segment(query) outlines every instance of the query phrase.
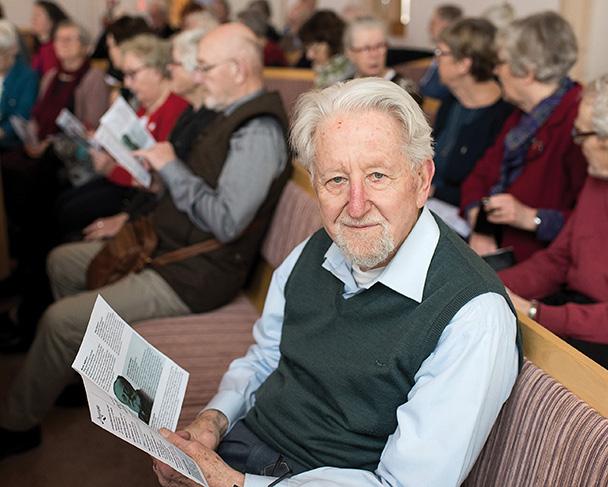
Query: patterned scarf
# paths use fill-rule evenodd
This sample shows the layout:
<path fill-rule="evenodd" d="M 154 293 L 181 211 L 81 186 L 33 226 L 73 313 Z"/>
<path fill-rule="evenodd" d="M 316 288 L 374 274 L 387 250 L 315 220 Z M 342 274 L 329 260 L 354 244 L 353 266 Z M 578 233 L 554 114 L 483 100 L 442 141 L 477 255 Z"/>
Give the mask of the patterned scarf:
<path fill-rule="evenodd" d="M 518 178 L 522 171 L 526 161 L 526 155 L 535 135 L 551 115 L 555 109 L 560 103 L 564 95 L 573 87 L 574 83 L 570 78 L 565 77 L 560 82 L 557 90 L 534 107 L 531 112 L 523 115 L 517 125 L 509 131 L 505 138 L 503 160 L 502 160 L 500 177 L 498 181 L 490 190 L 490 195 L 502 193 Z"/>

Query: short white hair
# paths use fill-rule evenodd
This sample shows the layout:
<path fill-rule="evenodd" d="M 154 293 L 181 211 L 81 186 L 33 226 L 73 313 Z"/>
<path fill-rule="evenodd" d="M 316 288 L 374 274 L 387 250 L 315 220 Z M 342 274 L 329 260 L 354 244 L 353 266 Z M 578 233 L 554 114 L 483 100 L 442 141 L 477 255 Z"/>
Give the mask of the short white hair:
<path fill-rule="evenodd" d="M 198 43 L 207 33 L 209 29 L 198 28 L 196 29 L 183 31 L 175 35 L 172 39 L 172 46 L 180 55 L 182 66 L 191 73 L 195 71 L 197 64 L 197 57 Z"/>
<path fill-rule="evenodd" d="M 17 32 L 15 27 L 12 23 L 7 20 L 0 20 L 0 50 L 7 51 L 14 48 L 18 45 L 18 41 Z"/>
<path fill-rule="evenodd" d="M 345 113 L 364 112 L 373 110 L 385 113 L 395 118 L 403 130 L 403 153 L 414 170 L 425 161 L 433 158 L 431 130 L 424 114 L 415 100 L 408 93 L 395 83 L 379 78 L 369 77 L 336 84 L 322 90 L 316 90 L 303 94 L 297 101 L 290 139 L 293 148 L 300 161 L 312 175 L 315 155 L 316 131 L 320 123 L 325 119 L 337 113 Z"/>
<path fill-rule="evenodd" d="M 592 129 L 602 138 L 608 138 L 608 74 L 605 74 L 589 83 L 585 88 L 583 96 L 583 102 L 592 104 Z"/>

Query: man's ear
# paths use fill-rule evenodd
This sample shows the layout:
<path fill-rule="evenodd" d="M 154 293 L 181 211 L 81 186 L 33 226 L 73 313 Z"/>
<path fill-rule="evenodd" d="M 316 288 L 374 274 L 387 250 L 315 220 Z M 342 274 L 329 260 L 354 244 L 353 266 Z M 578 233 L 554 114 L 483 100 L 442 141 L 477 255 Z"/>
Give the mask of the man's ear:
<path fill-rule="evenodd" d="M 418 208 L 422 208 L 426 202 L 429 196 L 432 181 L 435 171 L 434 163 L 432 159 L 427 159 L 417 168 L 417 177 L 416 200 Z"/>
<path fill-rule="evenodd" d="M 233 71 L 233 79 L 237 84 L 241 84 L 246 80 L 248 67 L 244 61 L 240 59 L 236 59 L 231 64 Z"/>

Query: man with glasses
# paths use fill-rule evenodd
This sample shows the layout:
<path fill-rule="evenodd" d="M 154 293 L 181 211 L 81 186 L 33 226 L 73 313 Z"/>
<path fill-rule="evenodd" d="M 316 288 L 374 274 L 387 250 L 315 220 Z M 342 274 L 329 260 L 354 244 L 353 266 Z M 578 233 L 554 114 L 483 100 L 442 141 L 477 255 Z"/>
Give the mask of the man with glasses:
<path fill-rule="evenodd" d="M 344 35 L 344 44 L 346 55 L 356 69 L 355 78 L 364 77 L 381 77 L 397 84 L 407 91 L 418 103 L 422 104 L 422 99 L 414 82 L 399 75 L 394 69 L 386 67 L 386 60 L 388 48 L 386 25 L 381 21 L 373 17 L 360 17 L 349 23 Z"/>
<path fill-rule="evenodd" d="M 217 112 L 195 137 L 187 160 L 179 160 L 170 144 L 162 143 L 135 154 L 145 160 L 166 189 L 149 217 L 159 241 L 154 257 L 207 242 L 213 244 L 214 250 L 197 254 L 163 266 L 147 267 L 139 273 L 131 273 L 114 283 L 95 290 L 86 290 L 85 276 L 89 263 L 102 247 L 103 242 L 87 242 L 61 246 L 52 252 L 48 261 L 49 276 L 57 301 L 48 308 L 38 325 L 38 332 L 21 371 L 0 406 L 0 458 L 34 448 L 40 441 L 40 423 L 62 390 L 74 378 L 70 366 L 79 347 L 96 296 L 99 292 L 127 322 L 136 322 L 151 318 L 173 316 L 210 310 L 229 302 L 243 285 L 252 267 L 273 210 L 290 173 L 286 141 L 287 119 L 279 95 L 263 91 L 261 51 L 253 33 L 242 24 L 226 24 L 209 33 L 199 44 L 198 57 L 199 71 L 195 78 L 206 88 L 205 104 Z"/>

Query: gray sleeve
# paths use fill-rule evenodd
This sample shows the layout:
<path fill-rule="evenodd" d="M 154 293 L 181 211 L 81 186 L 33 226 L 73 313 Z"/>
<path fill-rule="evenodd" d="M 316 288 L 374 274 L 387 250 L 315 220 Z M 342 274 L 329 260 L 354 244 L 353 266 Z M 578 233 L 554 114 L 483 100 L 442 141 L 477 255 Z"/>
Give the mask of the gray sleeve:
<path fill-rule="evenodd" d="M 287 163 L 287 148 L 279 122 L 271 117 L 259 117 L 249 122 L 237 130 L 232 136 L 226 161 L 219 178 L 217 188 L 213 189 L 200 177 L 194 174 L 183 162 L 176 160 L 166 165 L 159 173 L 170 193 L 177 208 L 185 212 L 193 223 L 204 231 L 210 231 L 220 242 L 228 242 L 238 237 L 252 221 L 257 211 L 265 199 L 273 181 L 282 171 Z"/>

